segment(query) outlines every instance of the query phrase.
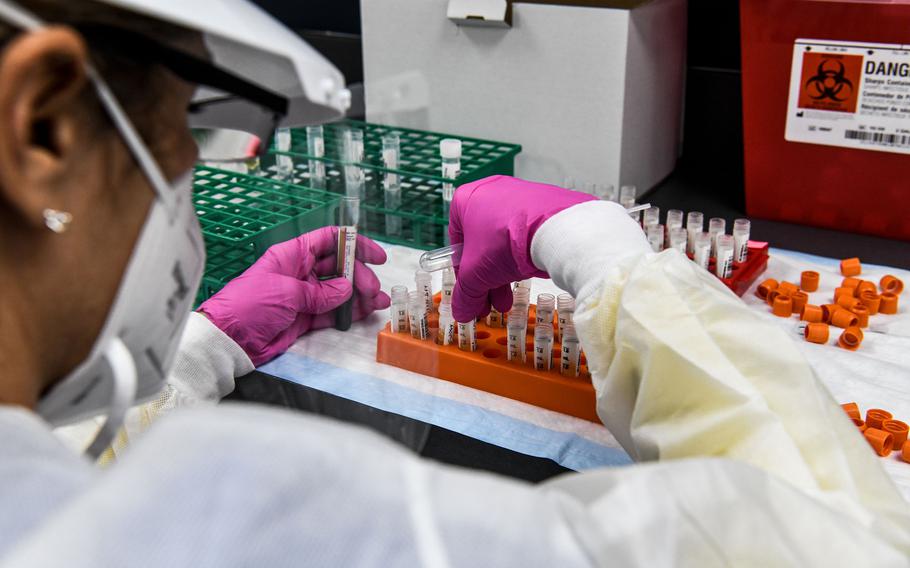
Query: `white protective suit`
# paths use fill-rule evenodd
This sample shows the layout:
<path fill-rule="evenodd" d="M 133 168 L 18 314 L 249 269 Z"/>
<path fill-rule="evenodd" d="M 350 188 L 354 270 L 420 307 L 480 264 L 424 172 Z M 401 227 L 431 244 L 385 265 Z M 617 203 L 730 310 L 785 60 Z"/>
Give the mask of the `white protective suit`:
<path fill-rule="evenodd" d="M 156 424 L 109 469 L 99 470 L 61 446 L 36 415 L 9 407 L 0 410 L 0 566 L 560 566 L 910 566 L 910 511 L 858 432 L 821 385 L 789 337 L 754 314 L 714 278 L 674 251 L 652 254 L 640 230 L 617 204 L 591 201 L 564 211 L 542 225 L 532 243 L 533 260 L 579 300 L 575 318 L 594 378 L 600 416 L 639 465 L 564 476 L 538 486 L 425 462 L 377 434 L 324 419 L 251 406 L 227 406 L 176 412 Z M 232 388 L 230 378 L 249 370 L 249 362 L 237 346 L 200 316 L 193 316 L 169 396 L 221 396 Z"/>

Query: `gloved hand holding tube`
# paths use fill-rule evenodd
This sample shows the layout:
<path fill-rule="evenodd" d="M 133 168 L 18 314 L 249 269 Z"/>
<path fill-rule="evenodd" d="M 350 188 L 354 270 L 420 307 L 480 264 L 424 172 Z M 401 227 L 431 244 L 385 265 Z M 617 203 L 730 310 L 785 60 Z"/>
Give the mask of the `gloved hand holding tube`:
<path fill-rule="evenodd" d="M 390 298 L 380 290 L 380 281 L 367 265 L 386 263 L 386 253 L 381 247 L 366 237 L 354 235 L 356 253 L 348 261 L 352 278 L 338 277 L 338 246 L 339 228 L 333 226 L 316 230 L 272 247 L 249 269 L 202 305 L 199 310 L 244 350 L 256 366 L 261 365 L 285 351 L 303 334 L 311 330 L 335 326 L 336 320 L 335 309 L 344 304 L 349 306 L 350 321 L 360 320 L 374 311 L 389 308 Z"/>

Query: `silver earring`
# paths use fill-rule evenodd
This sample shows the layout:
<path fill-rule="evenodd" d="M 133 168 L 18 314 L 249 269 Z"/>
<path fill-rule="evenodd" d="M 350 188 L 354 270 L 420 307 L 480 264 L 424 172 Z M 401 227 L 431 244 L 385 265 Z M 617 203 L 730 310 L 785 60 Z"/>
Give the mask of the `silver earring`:
<path fill-rule="evenodd" d="M 48 208 L 43 211 L 43 214 L 47 228 L 58 234 L 64 233 L 67 229 L 68 225 L 72 222 L 72 215 L 67 212 Z"/>

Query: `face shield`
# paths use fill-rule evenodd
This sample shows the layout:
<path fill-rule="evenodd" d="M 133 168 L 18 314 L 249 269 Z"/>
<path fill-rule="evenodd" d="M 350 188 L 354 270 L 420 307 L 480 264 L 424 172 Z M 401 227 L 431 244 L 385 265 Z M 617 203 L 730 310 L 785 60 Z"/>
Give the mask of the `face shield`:
<path fill-rule="evenodd" d="M 87 359 L 54 386 L 39 400 L 38 413 L 55 426 L 106 413 L 108 418 L 88 452 L 97 457 L 110 443 L 130 406 L 156 397 L 165 384 L 204 268 L 204 244 L 192 203 L 191 188 L 192 171 L 168 181 L 104 79 L 90 65 L 86 71 L 99 101 L 156 194 L 103 327 Z M 113 0 L 107 3 L 174 23 L 202 34 L 210 59 L 131 34 L 119 39 L 130 43 L 124 53 L 162 65 L 189 82 L 202 85 L 188 110 L 190 123 L 196 127 L 238 129 L 267 140 L 276 126 L 305 124 L 341 116 L 345 98 L 341 75 L 301 40 L 288 36 L 290 32 L 247 2 L 226 0 L 205 7 L 222 16 L 219 27 L 211 24 L 213 13 L 201 14 L 198 5 L 157 0 L 145 2 Z M 261 43 L 278 41 L 286 53 L 262 46 L 243 50 L 245 36 L 232 38 L 212 32 L 230 33 L 225 25 L 234 8 L 233 19 L 239 28 L 249 25 L 263 33 Z M 0 19 L 25 31 L 40 29 L 46 24 L 11 1 L 0 0 Z M 304 89 L 299 67 L 324 80 L 320 90 Z M 260 83 L 271 76 L 258 67 L 265 66 L 272 72 L 291 71 L 294 78 L 283 77 L 273 85 Z M 95 49 L 105 48 L 92 42 L 92 28 L 87 26 L 84 36 Z M 116 35 L 106 28 L 105 39 L 118 43 Z M 313 92 L 321 93 L 319 100 L 308 99 Z M 207 23 L 190 21 L 191 11 L 196 19 Z"/>

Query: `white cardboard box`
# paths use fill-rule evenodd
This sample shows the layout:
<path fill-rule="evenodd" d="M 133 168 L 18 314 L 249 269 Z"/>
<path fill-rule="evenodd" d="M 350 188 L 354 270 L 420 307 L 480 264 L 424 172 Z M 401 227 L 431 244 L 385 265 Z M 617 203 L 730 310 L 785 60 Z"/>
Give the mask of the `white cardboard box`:
<path fill-rule="evenodd" d="M 369 121 L 518 143 L 524 146 L 516 165 L 516 176 L 561 185 L 571 176 L 580 190 L 585 182 L 638 185 L 640 193 L 654 186 L 671 172 L 679 155 L 685 78 L 686 0 L 596 0 L 556 3 L 513 3 L 510 27 L 471 27 L 457 24 L 446 17 L 448 0 L 361 0 L 367 117 Z"/>

